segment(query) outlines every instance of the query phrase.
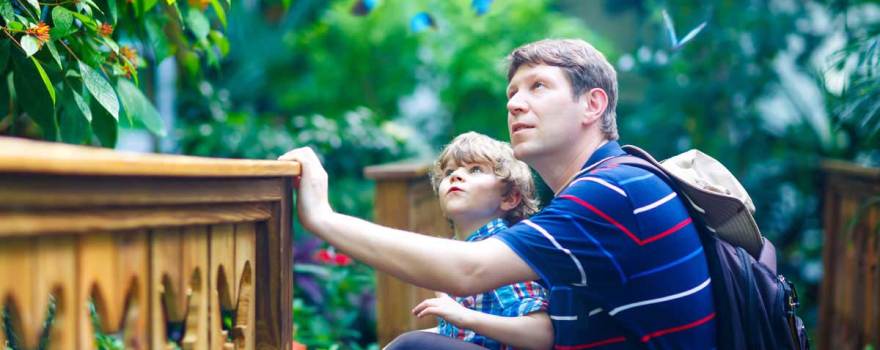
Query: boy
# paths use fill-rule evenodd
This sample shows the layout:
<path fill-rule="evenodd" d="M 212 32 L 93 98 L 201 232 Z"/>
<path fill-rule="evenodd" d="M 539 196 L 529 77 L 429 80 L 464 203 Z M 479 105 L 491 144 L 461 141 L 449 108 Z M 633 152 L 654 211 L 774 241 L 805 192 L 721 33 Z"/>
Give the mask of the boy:
<path fill-rule="evenodd" d="M 468 132 L 457 137 L 442 151 L 432 170 L 431 181 L 445 215 L 452 223 L 456 238 L 472 242 L 488 238 L 536 212 L 533 180 L 526 164 L 515 159 L 510 145 L 473 132 Z M 548 302 L 546 290 L 534 281 L 509 285 L 478 295 L 453 298 L 443 293 L 437 293 L 438 297 L 425 300 L 412 310 L 417 317 L 432 316 L 439 317 L 439 326 L 428 331 L 491 349 L 527 348 L 534 349 L 547 349 L 552 345 L 553 329 L 546 311 Z M 413 348 L 412 341 L 422 341 L 442 349 L 443 339 L 426 333 L 406 334 L 393 342 L 388 348 L 406 347 Z"/>

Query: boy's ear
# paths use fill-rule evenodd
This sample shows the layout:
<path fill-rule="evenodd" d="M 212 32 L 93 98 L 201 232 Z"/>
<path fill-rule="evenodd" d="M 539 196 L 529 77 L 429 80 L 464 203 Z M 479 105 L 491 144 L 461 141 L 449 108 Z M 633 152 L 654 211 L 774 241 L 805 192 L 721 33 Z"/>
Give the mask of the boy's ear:
<path fill-rule="evenodd" d="M 515 191 L 511 191 L 511 193 L 504 197 L 501 202 L 500 209 L 506 212 L 511 210 L 515 208 L 521 203 L 522 197 L 520 193 Z"/>

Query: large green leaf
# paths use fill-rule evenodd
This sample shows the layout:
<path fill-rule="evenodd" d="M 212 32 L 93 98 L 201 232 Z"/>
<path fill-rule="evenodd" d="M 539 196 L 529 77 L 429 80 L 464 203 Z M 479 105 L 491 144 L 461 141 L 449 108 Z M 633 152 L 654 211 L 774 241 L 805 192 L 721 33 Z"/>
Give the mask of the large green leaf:
<path fill-rule="evenodd" d="M 224 9 L 222 5 L 219 1 L 220 0 L 211 0 L 211 5 L 215 12 L 223 27 L 225 28 L 227 27 L 227 23 L 226 14 Z"/>
<path fill-rule="evenodd" d="M 117 90 L 125 112 L 129 119 L 138 119 L 152 132 L 161 137 L 167 136 L 164 125 L 159 113 L 153 105 L 137 86 L 125 79 L 120 79 L 117 86 Z"/>
<path fill-rule="evenodd" d="M 118 134 L 118 130 L 117 119 L 112 116 L 103 108 L 97 108 L 93 105 L 91 109 L 92 111 L 92 119 L 91 123 L 92 131 L 98 139 L 102 146 L 112 148 L 116 145 Z"/>
<path fill-rule="evenodd" d="M 64 70 L 62 63 L 61 58 L 57 49 L 52 41 L 50 41 L 45 44 L 49 50 L 50 53 L 53 58 L 57 64 L 60 70 Z"/>
<path fill-rule="evenodd" d="M 41 80 L 45 86 L 51 97 L 52 102 L 54 107 L 56 100 L 56 95 L 55 90 L 51 81 L 42 66 L 36 58 L 32 57 L 29 59 L 31 59 L 35 67 L 39 74 Z"/>
<path fill-rule="evenodd" d="M 202 40 L 206 38 L 210 31 L 210 25 L 209 21 L 203 12 L 202 12 L 196 8 L 189 8 L 186 18 L 186 24 L 195 36 L 197 40 Z"/>
<path fill-rule="evenodd" d="M 38 0 L 27 0 L 27 1 L 35 11 L 35 16 L 38 18 L 40 18 L 41 12 L 41 8 L 39 4 Z"/>
<path fill-rule="evenodd" d="M 0 2 L 0 15 L 4 20 L 4 21 L 8 23 L 14 21 L 14 11 L 10 0 L 4 0 Z"/>
<path fill-rule="evenodd" d="M 109 15 L 111 22 L 114 26 L 117 24 L 118 16 L 117 4 L 116 0 L 106 0 L 107 2 L 107 6 Z"/>
<path fill-rule="evenodd" d="M 114 119 L 118 121 L 119 113 L 119 103 L 117 96 L 110 83 L 98 72 L 81 61 L 78 62 L 84 85 L 97 101 Z"/>
<path fill-rule="evenodd" d="M 26 57 L 16 50 L 13 54 L 14 74 L 13 78 L 18 105 L 42 128 L 44 139 L 57 140 L 57 121 L 55 117 L 54 100 L 54 89 L 43 81 L 45 73 L 37 60 Z"/>
<path fill-rule="evenodd" d="M 80 111 L 82 115 L 86 118 L 87 121 L 91 122 L 93 118 L 91 110 L 87 101 L 78 93 L 74 90 L 70 89 L 73 95 L 74 102 Z"/>
<path fill-rule="evenodd" d="M 212 30 L 209 36 L 211 40 L 218 49 L 221 55 L 225 57 L 229 53 L 230 45 L 228 39 L 224 36 L 222 32 Z"/>
<path fill-rule="evenodd" d="M 168 39 L 163 30 L 163 24 L 161 18 L 146 18 L 144 22 L 148 39 L 149 37 L 149 45 L 152 49 L 156 58 L 156 62 L 160 62 L 171 55 L 173 51 Z"/>
<path fill-rule="evenodd" d="M 29 57 L 36 53 L 40 49 L 40 45 L 39 41 L 36 37 L 29 35 L 23 35 L 20 41 L 20 45 L 25 52 L 26 56 Z"/>
<path fill-rule="evenodd" d="M 52 29 L 52 38 L 57 39 L 62 38 L 70 34 L 73 30 L 73 15 L 71 11 L 61 6 L 55 6 L 52 12 L 52 17 L 54 26 Z"/>

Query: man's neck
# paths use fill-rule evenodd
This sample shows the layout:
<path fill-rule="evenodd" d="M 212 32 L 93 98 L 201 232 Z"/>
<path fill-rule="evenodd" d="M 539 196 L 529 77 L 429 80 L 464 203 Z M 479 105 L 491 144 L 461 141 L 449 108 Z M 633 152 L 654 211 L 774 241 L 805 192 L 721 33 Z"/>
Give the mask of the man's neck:
<path fill-rule="evenodd" d="M 561 157 L 547 158 L 537 162 L 533 166 L 547 185 L 553 190 L 554 194 L 559 193 L 581 169 L 582 167 L 599 148 L 606 144 L 609 141 L 603 137 L 590 137 L 581 145 L 570 148 L 571 152 L 565 154 Z"/>

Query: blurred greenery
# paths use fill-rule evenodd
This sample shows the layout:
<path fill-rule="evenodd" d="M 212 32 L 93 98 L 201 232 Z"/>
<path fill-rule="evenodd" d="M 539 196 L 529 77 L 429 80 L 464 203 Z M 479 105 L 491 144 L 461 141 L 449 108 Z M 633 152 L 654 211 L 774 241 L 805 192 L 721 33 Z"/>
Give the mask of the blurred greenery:
<path fill-rule="evenodd" d="M 193 76 L 197 76 L 204 66 L 216 66 L 229 44 L 220 29 L 226 26 L 226 9 L 231 2 L 216 0 L 193 0 L 185 2 L 148 0 L 88 0 L 40 2 L 36 0 L 2 0 L 0 4 L 0 30 L 6 36 L 0 37 L 0 134 L 37 138 L 76 144 L 98 144 L 108 147 L 115 147 L 120 124 L 148 130 L 155 135 L 164 136 L 166 131 L 158 111 L 138 86 L 140 71 L 152 72 L 148 67 L 175 54 L 181 67 Z"/>
<path fill-rule="evenodd" d="M 803 306 L 801 313 L 810 329 L 815 328 L 818 285 L 822 276 L 820 205 L 821 184 L 820 161 L 826 158 L 846 159 L 868 166 L 880 166 L 880 85 L 877 78 L 880 20 L 876 0 L 744 1 L 627 0 L 491 1 L 485 12 L 469 0 L 298 1 L 244 0 L 229 4 L 224 37 L 215 48 L 227 56 L 215 59 L 216 69 L 193 71 L 193 57 L 175 55 L 179 73 L 173 102 L 174 126 L 162 141 L 172 141 L 171 151 L 205 156 L 273 159 L 294 147 L 309 145 L 318 150 L 332 179 L 331 202 L 338 211 L 366 218 L 372 217 L 373 185 L 361 175 L 364 166 L 409 158 L 430 159 L 443 144 L 461 132 L 473 130 L 507 141 L 504 57 L 516 46 L 547 37 L 578 37 L 595 44 L 617 68 L 620 80 L 619 124 L 622 142 L 640 145 L 661 159 L 695 147 L 721 160 L 739 177 L 757 205 L 757 223 L 780 251 L 780 270 L 798 286 Z M 361 264 L 329 266 L 313 258 L 323 243 L 296 226 L 296 277 L 294 311 L 296 340 L 312 348 L 368 348 L 376 345 L 372 270 Z M 704 22 L 706 26 L 686 44 L 671 40 L 662 12 L 667 12 L 678 39 Z M 154 89 L 160 60 L 154 60 L 143 74 Z M 15 113 L 1 109 L 0 133 L 23 135 L 2 123 Z M 59 135 L 80 135 L 81 131 L 62 124 Z M 7 43 L 0 41 L 0 69 L 6 62 Z M 17 97 L 0 88 L 0 99 L 14 101 Z M 17 131 L 29 128 L 24 119 L 14 119 Z M 60 101 L 61 109 L 77 105 L 69 99 Z M 146 91 L 154 98 L 160 91 Z"/>

